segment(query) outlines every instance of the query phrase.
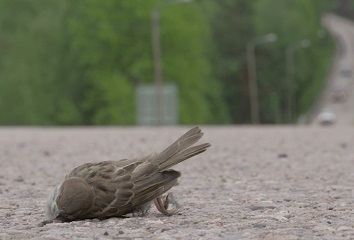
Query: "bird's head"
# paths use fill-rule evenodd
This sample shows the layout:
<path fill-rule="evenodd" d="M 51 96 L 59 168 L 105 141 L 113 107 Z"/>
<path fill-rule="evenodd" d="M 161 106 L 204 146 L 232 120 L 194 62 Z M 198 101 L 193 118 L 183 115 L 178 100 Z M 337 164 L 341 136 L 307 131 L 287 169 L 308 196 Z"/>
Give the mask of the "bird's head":
<path fill-rule="evenodd" d="M 94 192 L 91 186 L 82 178 L 73 177 L 64 180 L 60 185 L 56 187 L 54 191 L 49 198 L 46 205 L 46 216 L 47 220 L 53 220 L 57 218 L 61 218 L 63 220 L 70 220 L 74 219 L 76 215 L 81 215 L 86 212 L 90 210 L 94 204 L 95 196 Z"/>

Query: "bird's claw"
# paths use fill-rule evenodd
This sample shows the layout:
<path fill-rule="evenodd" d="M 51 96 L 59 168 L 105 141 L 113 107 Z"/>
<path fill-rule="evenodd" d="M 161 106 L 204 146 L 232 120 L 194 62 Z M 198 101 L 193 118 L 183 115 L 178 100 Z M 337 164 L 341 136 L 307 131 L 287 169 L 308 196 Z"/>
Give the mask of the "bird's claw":
<path fill-rule="evenodd" d="M 178 213 L 180 208 L 180 206 L 177 202 L 173 194 L 171 193 L 168 194 L 164 196 L 161 196 L 159 197 L 154 200 L 154 203 L 158 211 L 165 215 L 170 216 Z M 170 205 L 172 205 L 172 209 L 168 209 Z"/>

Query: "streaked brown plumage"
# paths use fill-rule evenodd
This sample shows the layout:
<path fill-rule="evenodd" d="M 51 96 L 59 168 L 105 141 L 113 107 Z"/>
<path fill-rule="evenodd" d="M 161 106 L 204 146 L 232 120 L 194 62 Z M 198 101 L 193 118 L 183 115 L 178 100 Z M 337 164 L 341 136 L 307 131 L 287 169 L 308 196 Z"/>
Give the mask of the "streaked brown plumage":
<path fill-rule="evenodd" d="M 125 159 L 117 161 L 107 161 L 96 163 L 87 163 L 75 168 L 68 174 L 63 182 L 55 188 L 47 203 L 47 220 L 54 220 L 69 221 L 90 218 L 98 218 L 102 219 L 112 217 L 122 216 L 129 213 L 139 213 L 143 215 L 147 210 L 153 200 L 159 211 L 167 215 L 172 214 L 167 209 L 170 200 L 168 196 L 163 199 L 162 195 L 174 186 L 181 174 L 177 171 L 170 169 L 173 166 L 187 159 L 204 152 L 210 145 L 209 143 L 193 146 L 203 135 L 199 127 L 194 127 L 163 151 L 159 154 L 153 154 L 142 158 L 134 159 Z"/>

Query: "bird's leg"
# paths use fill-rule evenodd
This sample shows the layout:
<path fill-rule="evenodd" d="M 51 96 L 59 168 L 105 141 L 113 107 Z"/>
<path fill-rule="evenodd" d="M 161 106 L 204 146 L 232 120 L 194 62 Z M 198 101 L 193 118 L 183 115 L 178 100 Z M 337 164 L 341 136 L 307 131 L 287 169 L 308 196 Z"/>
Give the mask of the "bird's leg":
<path fill-rule="evenodd" d="M 179 205 L 175 199 L 173 194 L 171 193 L 170 193 L 165 196 L 160 196 L 154 200 L 154 203 L 158 211 L 164 214 L 165 215 L 170 216 L 178 213 L 179 211 L 180 206 Z M 172 209 L 169 210 L 168 207 L 171 205 L 173 205 Z"/>

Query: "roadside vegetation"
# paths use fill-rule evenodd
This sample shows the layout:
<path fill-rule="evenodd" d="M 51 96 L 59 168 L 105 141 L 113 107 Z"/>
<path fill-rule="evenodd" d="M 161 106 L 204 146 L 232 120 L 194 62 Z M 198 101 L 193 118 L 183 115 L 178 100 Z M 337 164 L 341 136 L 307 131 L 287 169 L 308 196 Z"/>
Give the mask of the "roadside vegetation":
<path fill-rule="evenodd" d="M 135 88 L 139 83 L 154 83 L 151 35 L 151 10 L 160 0 L 59 0 L 0 0 L 0 125 L 130 125 L 136 123 Z M 295 122 L 299 116 L 307 112 L 323 85 L 334 53 L 334 46 L 332 38 L 321 25 L 321 14 L 338 9 L 337 1 L 321 0 L 195 0 L 188 3 L 171 5 L 160 10 L 162 61 L 165 81 L 176 83 L 179 89 L 180 124 L 241 124 L 250 123 L 249 79 L 247 69 L 246 46 L 251 40 L 269 33 L 277 34 L 277 42 L 257 45 L 256 54 L 261 123 L 278 123 Z M 305 39 L 312 45 L 294 51 L 294 72 L 293 81 L 290 86 L 286 80 L 286 48 Z M 293 92 L 293 118 L 288 119 L 288 92 Z"/>

